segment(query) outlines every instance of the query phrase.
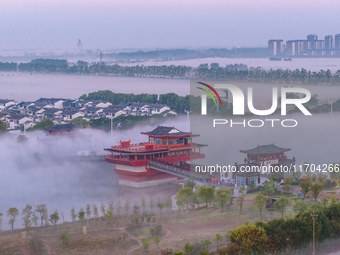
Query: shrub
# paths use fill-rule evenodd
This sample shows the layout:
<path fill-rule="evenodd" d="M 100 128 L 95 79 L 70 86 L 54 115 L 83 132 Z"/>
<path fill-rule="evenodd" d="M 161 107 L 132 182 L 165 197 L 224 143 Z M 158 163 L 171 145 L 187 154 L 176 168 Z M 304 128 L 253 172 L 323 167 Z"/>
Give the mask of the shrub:
<path fill-rule="evenodd" d="M 69 237 L 68 236 L 68 231 L 66 230 L 62 230 L 61 235 L 60 233 L 59 238 L 61 241 L 63 246 L 67 246 L 70 242 L 71 241 Z"/>

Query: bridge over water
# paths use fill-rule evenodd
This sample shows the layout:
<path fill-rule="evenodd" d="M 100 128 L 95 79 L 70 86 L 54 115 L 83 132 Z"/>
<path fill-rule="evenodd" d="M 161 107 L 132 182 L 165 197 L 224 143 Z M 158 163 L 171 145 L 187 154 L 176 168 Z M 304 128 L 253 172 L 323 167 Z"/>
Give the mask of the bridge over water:
<path fill-rule="evenodd" d="M 191 179 L 200 185 L 205 185 L 220 189 L 230 188 L 237 189 L 234 184 L 219 182 L 221 181 L 214 181 L 209 178 L 211 178 L 208 174 L 196 173 L 190 171 L 190 164 L 186 165 L 180 166 L 169 163 L 161 162 L 160 161 L 148 160 L 148 167 L 163 172 L 170 174 L 187 179 Z M 71 161 L 105 161 L 105 157 L 111 157 L 111 155 L 107 155 L 103 154 L 104 155 L 91 155 L 75 156 L 67 158 Z"/>
<path fill-rule="evenodd" d="M 225 183 L 218 181 L 212 181 L 209 176 L 210 175 L 199 173 L 195 173 L 191 172 L 189 168 L 184 166 L 179 166 L 167 163 L 157 161 L 149 160 L 148 161 L 148 167 L 150 167 L 153 169 L 174 175 L 180 177 L 187 179 L 190 179 L 201 185 L 205 185 L 210 186 L 221 189 L 230 188 L 235 189 L 235 185 L 233 184 Z"/>

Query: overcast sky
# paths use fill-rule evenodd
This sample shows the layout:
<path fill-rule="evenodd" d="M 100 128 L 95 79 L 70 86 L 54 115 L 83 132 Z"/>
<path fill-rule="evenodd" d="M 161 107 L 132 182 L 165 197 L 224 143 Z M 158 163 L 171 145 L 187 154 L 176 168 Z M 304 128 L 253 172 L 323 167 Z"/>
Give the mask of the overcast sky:
<path fill-rule="evenodd" d="M 14 0 L 0 0 L 0 50 L 11 49 L 39 48 L 53 50 L 58 49 L 75 50 L 78 39 L 82 39 L 83 49 L 99 49 L 103 50 L 129 48 L 185 48 L 222 47 L 266 46 L 268 39 L 305 39 L 307 34 L 314 33 L 323 38 L 327 34 L 335 35 L 340 32 L 340 21 L 339 17 L 340 1 L 334 0 L 319 1 L 311 0 L 187 0 L 147 0 L 143 1 L 123 0 Z"/>

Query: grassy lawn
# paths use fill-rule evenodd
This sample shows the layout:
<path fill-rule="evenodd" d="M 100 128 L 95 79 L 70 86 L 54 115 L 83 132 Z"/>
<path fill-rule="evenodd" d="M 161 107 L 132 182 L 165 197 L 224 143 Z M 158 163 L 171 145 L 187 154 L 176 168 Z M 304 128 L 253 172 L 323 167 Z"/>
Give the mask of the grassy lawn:
<path fill-rule="evenodd" d="M 150 242 L 150 241 L 154 241 L 153 240 L 152 236 L 151 238 L 149 232 L 151 228 L 153 228 L 156 226 L 138 226 L 136 227 L 132 227 L 126 228 L 126 231 L 130 234 L 141 240 L 141 239 L 145 238 L 146 239 Z M 166 235 L 167 232 L 164 230 L 162 230 L 162 233 L 158 236 L 161 238 Z"/>
<path fill-rule="evenodd" d="M 0 239 L 0 254 L 3 255 L 11 255 L 15 254 L 19 255 L 23 254 L 21 251 L 20 246 L 12 239 L 17 239 L 15 235 L 3 238 Z M 21 244 L 21 241 L 20 242 Z"/>
<path fill-rule="evenodd" d="M 182 251 L 185 244 L 190 243 L 200 242 L 206 239 L 210 240 L 213 244 L 210 248 L 214 248 L 214 237 L 217 232 L 224 236 L 229 229 L 234 229 L 248 221 L 251 223 L 262 220 L 267 221 L 276 217 L 281 217 L 280 213 L 273 211 L 268 211 L 264 207 L 261 217 L 259 210 L 251 203 L 247 204 L 243 204 L 243 209 L 241 214 L 239 205 L 231 208 L 225 208 L 223 213 L 220 211 L 212 212 L 220 207 L 208 208 L 203 208 L 199 210 L 167 213 L 163 213 L 161 217 L 156 217 L 156 223 L 170 230 L 171 234 L 165 238 L 161 239 L 160 248 L 151 242 L 148 254 L 160 255 L 160 249 L 171 248 L 174 252 L 178 251 Z M 106 229 L 119 226 L 127 226 L 131 221 L 125 216 L 121 216 L 111 225 L 106 221 L 99 218 L 81 222 L 66 222 L 60 225 L 37 228 L 32 228 L 27 234 L 30 236 L 39 238 L 48 245 L 50 246 L 53 255 L 73 255 L 80 254 L 84 255 L 97 254 L 105 255 L 118 254 L 124 254 L 129 250 L 139 246 L 138 242 L 130 238 L 118 241 L 116 240 L 126 232 L 116 229 Z M 19 247 L 9 240 L 14 237 L 24 244 L 27 240 L 20 239 L 20 233 L 24 230 L 18 230 L 14 231 L 6 231 L 0 234 L 0 242 L 13 249 L 6 253 L 13 255 Z M 147 226 L 129 227 L 125 230 L 132 235 L 139 239 L 145 238 L 152 242 L 149 232 L 153 226 Z M 60 232 L 66 228 L 71 242 L 67 247 L 63 247 L 59 239 Z M 284 214 L 293 215 L 292 206 L 289 206 Z M 257 193 L 251 193 L 246 196 L 245 200 L 251 200 Z M 144 254 L 143 249 L 138 249 L 132 254 L 139 255 Z M 89 233 L 82 235 L 82 227 L 86 225 Z M 167 233 L 164 228 L 160 237 L 163 237 Z M 237 204 L 236 199 L 233 204 Z M 293 205 L 293 198 L 291 198 L 292 203 Z M 0 252 L 0 254 L 8 255 Z"/>

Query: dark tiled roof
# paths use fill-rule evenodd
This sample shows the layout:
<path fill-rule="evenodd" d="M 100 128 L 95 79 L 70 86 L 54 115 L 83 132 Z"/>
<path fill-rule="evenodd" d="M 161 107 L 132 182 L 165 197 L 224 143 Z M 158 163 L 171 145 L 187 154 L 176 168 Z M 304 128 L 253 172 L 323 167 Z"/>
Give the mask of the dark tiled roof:
<path fill-rule="evenodd" d="M 183 135 L 190 134 L 190 132 L 183 132 L 179 130 L 174 127 L 172 127 L 158 126 L 158 127 L 153 130 L 154 131 L 146 132 L 142 132 L 142 134 L 152 135 L 157 136 L 178 136 Z"/>
<path fill-rule="evenodd" d="M 62 115 L 73 115 L 77 113 L 77 111 L 70 111 L 64 110 L 62 113 Z"/>
<path fill-rule="evenodd" d="M 19 115 L 13 115 L 8 118 L 10 120 L 19 120 L 24 118 L 27 116 Z"/>
<path fill-rule="evenodd" d="M 7 99 L 3 100 L 5 99 L 0 99 L 0 103 L 5 104 L 9 102 L 13 101 L 15 100 L 9 100 Z"/>
<path fill-rule="evenodd" d="M 58 109 L 52 108 L 45 108 L 44 110 L 44 114 L 52 114 L 62 110 Z"/>
<path fill-rule="evenodd" d="M 247 154 L 269 154 L 280 153 L 292 150 L 290 149 L 283 148 L 273 145 L 275 144 L 270 144 L 268 145 L 259 145 L 255 148 L 247 150 L 240 150 L 240 152 Z"/>
<path fill-rule="evenodd" d="M 115 113 L 121 110 L 119 109 L 105 108 L 103 110 L 104 113 Z"/>

